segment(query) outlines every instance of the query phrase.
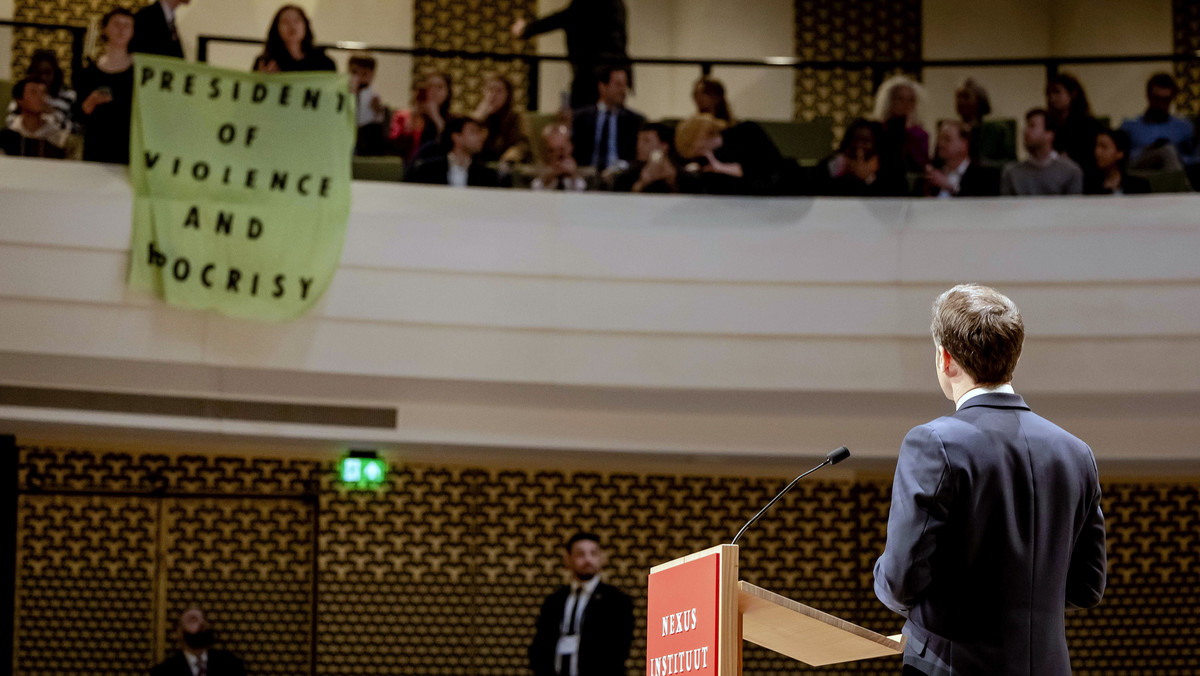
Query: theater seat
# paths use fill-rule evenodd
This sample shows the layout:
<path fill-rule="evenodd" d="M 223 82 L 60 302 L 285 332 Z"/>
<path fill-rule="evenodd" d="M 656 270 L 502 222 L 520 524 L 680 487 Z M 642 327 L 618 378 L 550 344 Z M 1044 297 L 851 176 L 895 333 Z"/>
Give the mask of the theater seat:
<path fill-rule="evenodd" d="M 829 155 L 833 148 L 833 117 L 821 116 L 809 121 L 763 121 L 757 122 L 770 137 L 784 157 L 795 159 L 802 164 L 811 164 Z"/>
<path fill-rule="evenodd" d="M 404 170 L 404 163 L 401 158 L 392 156 L 382 157 L 354 157 L 352 168 L 352 176 L 354 180 L 360 180 L 394 182 L 399 182 L 403 180 Z"/>
<path fill-rule="evenodd" d="M 1177 193 L 1192 192 L 1192 187 L 1186 172 L 1182 170 L 1130 170 L 1129 175 L 1143 178 L 1147 180 L 1153 193 Z"/>

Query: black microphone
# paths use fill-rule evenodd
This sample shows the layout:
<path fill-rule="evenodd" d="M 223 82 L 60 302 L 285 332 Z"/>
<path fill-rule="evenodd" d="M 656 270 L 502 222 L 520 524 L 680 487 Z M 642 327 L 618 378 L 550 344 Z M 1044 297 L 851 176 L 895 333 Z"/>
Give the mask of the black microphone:
<path fill-rule="evenodd" d="M 837 464 L 850 456 L 850 451 L 845 445 L 827 453 L 826 459 L 818 465 L 800 475 L 793 480 L 740 529 L 732 540 L 730 544 L 734 546 L 746 529 L 756 521 L 774 504 L 796 485 L 803 478 L 825 466 Z"/>

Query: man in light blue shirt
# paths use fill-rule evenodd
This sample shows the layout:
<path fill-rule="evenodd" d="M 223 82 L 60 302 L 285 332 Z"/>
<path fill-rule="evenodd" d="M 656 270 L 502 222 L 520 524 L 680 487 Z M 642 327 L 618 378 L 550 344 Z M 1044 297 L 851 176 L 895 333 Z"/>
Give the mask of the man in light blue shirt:
<path fill-rule="evenodd" d="M 1131 165 L 1135 168 L 1160 169 L 1181 168 L 1180 164 L 1195 164 L 1197 160 L 1194 139 L 1194 124 L 1190 121 L 1170 114 L 1171 106 L 1179 91 L 1179 85 L 1169 73 L 1159 73 L 1152 76 L 1147 83 L 1146 92 L 1148 103 L 1147 111 L 1140 117 L 1126 119 L 1119 128 L 1129 134 L 1131 141 Z M 1171 151 L 1167 150 L 1163 156 L 1162 148 L 1173 148 L 1177 158 L 1171 158 Z"/>

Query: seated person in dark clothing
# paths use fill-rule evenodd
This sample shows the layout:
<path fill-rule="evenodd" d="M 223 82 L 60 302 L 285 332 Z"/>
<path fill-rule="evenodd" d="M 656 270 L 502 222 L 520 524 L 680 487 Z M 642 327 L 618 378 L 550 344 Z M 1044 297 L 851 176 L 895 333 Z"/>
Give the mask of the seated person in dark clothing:
<path fill-rule="evenodd" d="M 575 150 L 575 160 L 581 166 L 592 166 L 599 174 L 612 167 L 624 167 L 636 159 L 636 135 L 645 118 L 640 114 L 626 108 L 625 103 L 628 91 L 629 71 L 626 67 L 607 66 L 597 69 L 598 91 L 597 103 L 574 112 L 572 140 Z"/>
<path fill-rule="evenodd" d="M 1093 170 L 1095 163 L 1094 153 L 1096 138 L 1102 126 L 1092 115 L 1088 98 L 1079 81 L 1071 74 L 1059 73 L 1049 80 L 1046 89 L 1047 109 L 1055 129 L 1054 150 L 1065 155 L 1081 167 L 1086 175 Z"/>
<path fill-rule="evenodd" d="M 1142 194 L 1151 192 L 1150 183 L 1144 178 L 1127 174 L 1131 141 L 1127 133 L 1121 130 L 1110 130 L 1104 129 L 1096 136 L 1095 161 L 1093 169 L 1085 175 L 1084 194 L 1101 195 Z"/>
<path fill-rule="evenodd" d="M 198 674 L 206 676 L 245 676 L 245 669 L 242 660 L 231 652 L 214 648 L 214 638 L 213 631 L 200 608 L 189 608 L 181 617 L 177 626 L 176 635 L 181 647 L 173 654 L 150 670 L 150 676 L 194 676 Z"/>
<path fill-rule="evenodd" d="M 678 170 L 672 156 L 671 149 L 673 134 L 669 126 L 659 123 L 645 122 L 638 133 L 637 161 L 628 169 L 617 175 L 613 181 L 613 190 L 620 192 L 672 193 L 678 191 L 677 178 Z"/>
<path fill-rule="evenodd" d="M 263 53 L 258 56 L 254 64 L 253 70 L 267 73 L 309 71 L 336 71 L 336 67 L 332 60 L 320 49 L 314 46 L 314 38 L 309 19 L 302 8 L 296 5 L 285 5 L 275 14 L 266 39 Z"/>
<path fill-rule="evenodd" d="M 409 109 L 396 111 L 392 119 L 388 137 L 394 151 L 408 163 L 426 157 L 444 154 L 450 150 L 449 141 L 445 134 L 446 121 L 450 119 L 453 94 L 452 80 L 447 73 L 436 69 L 425 72 L 420 78 L 413 92 L 412 104 Z"/>
<path fill-rule="evenodd" d="M 860 118 L 853 121 L 844 132 L 838 151 L 818 164 L 813 171 L 813 194 L 828 196 L 903 196 L 908 194 L 906 178 L 902 173 L 882 167 L 878 155 L 879 140 L 882 133 L 882 126 L 877 122 Z"/>
<path fill-rule="evenodd" d="M 476 159 L 483 147 L 486 137 L 486 131 L 480 122 L 468 117 L 454 117 L 447 124 L 446 131 L 452 144 L 451 149 L 446 155 L 431 157 L 418 162 L 409 172 L 406 178 L 407 182 L 458 187 L 497 187 L 500 183 L 496 171 L 487 167 Z"/>
<path fill-rule="evenodd" d="M 680 122 L 675 130 L 675 147 L 683 167 L 678 177 L 679 192 L 698 194 L 740 195 L 748 193 L 749 186 L 742 165 L 735 162 L 726 162 L 719 159 L 716 153 L 724 144 L 722 133 L 726 128 L 726 123 L 708 114 L 698 114 Z"/>
<path fill-rule="evenodd" d="M 12 92 L 13 101 L 17 103 L 19 115 L 4 129 L 0 131 L 0 150 L 11 156 L 33 157 L 63 159 L 67 154 L 67 148 L 70 137 L 69 131 L 56 124 L 48 102 L 46 85 L 42 81 L 26 78 L 16 83 Z"/>
<path fill-rule="evenodd" d="M 776 194 L 778 178 L 783 161 L 782 155 L 775 144 L 761 126 L 751 121 L 739 121 L 734 117 L 722 82 L 709 76 L 703 76 L 693 86 L 693 98 L 699 114 L 708 114 L 725 123 L 722 146 L 714 155 L 722 161 L 741 165 L 746 183 L 746 191 L 751 194 Z"/>
<path fill-rule="evenodd" d="M 970 143 L 973 137 L 972 130 L 965 124 L 956 120 L 945 120 L 940 123 L 938 131 L 935 162 L 927 167 L 923 180 L 918 183 L 917 196 L 933 196 L 941 198 L 958 197 L 999 196 L 1000 172 L 997 168 L 985 166 L 971 159 Z"/>
<path fill-rule="evenodd" d="M 127 10 L 118 8 L 106 13 L 101 22 L 102 38 L 105 48 L 103 55 L 83 71 L 77 79 L 80 103 L 80 117 L 84 123 L 84 138 L 83 159 L 89 161 L 128 164 L 133 90 L 133 76 L 132 59 L 128 51 L 134 28 L 134 16 Z"/>
<path fill-rule="evenodd" d="M 487 76 L 484 81 L 483 95 L 473 117 L 482 123 L 487 132 L 487 137 L 481 157 L 488 162 L 518 163 L 527 161 L 530 156 L 530 146 L 525 118 L 513 106 L 513 84 L 504 74 L 496 72 Z"/>

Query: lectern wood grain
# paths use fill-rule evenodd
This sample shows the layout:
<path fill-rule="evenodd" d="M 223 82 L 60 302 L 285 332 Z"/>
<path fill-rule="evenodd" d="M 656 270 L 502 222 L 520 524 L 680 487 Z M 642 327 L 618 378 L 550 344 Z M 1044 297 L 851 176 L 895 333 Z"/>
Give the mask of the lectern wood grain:
<path fill-rule="evenodd" d="M 887 637 L 756 586 L 745 581 L 739 581 L 739 592 L 743 639 L 793 658 L 812 666 L 821 666 L 856 660 L 901 654 L 906 640 L 902 635 Z"/>

